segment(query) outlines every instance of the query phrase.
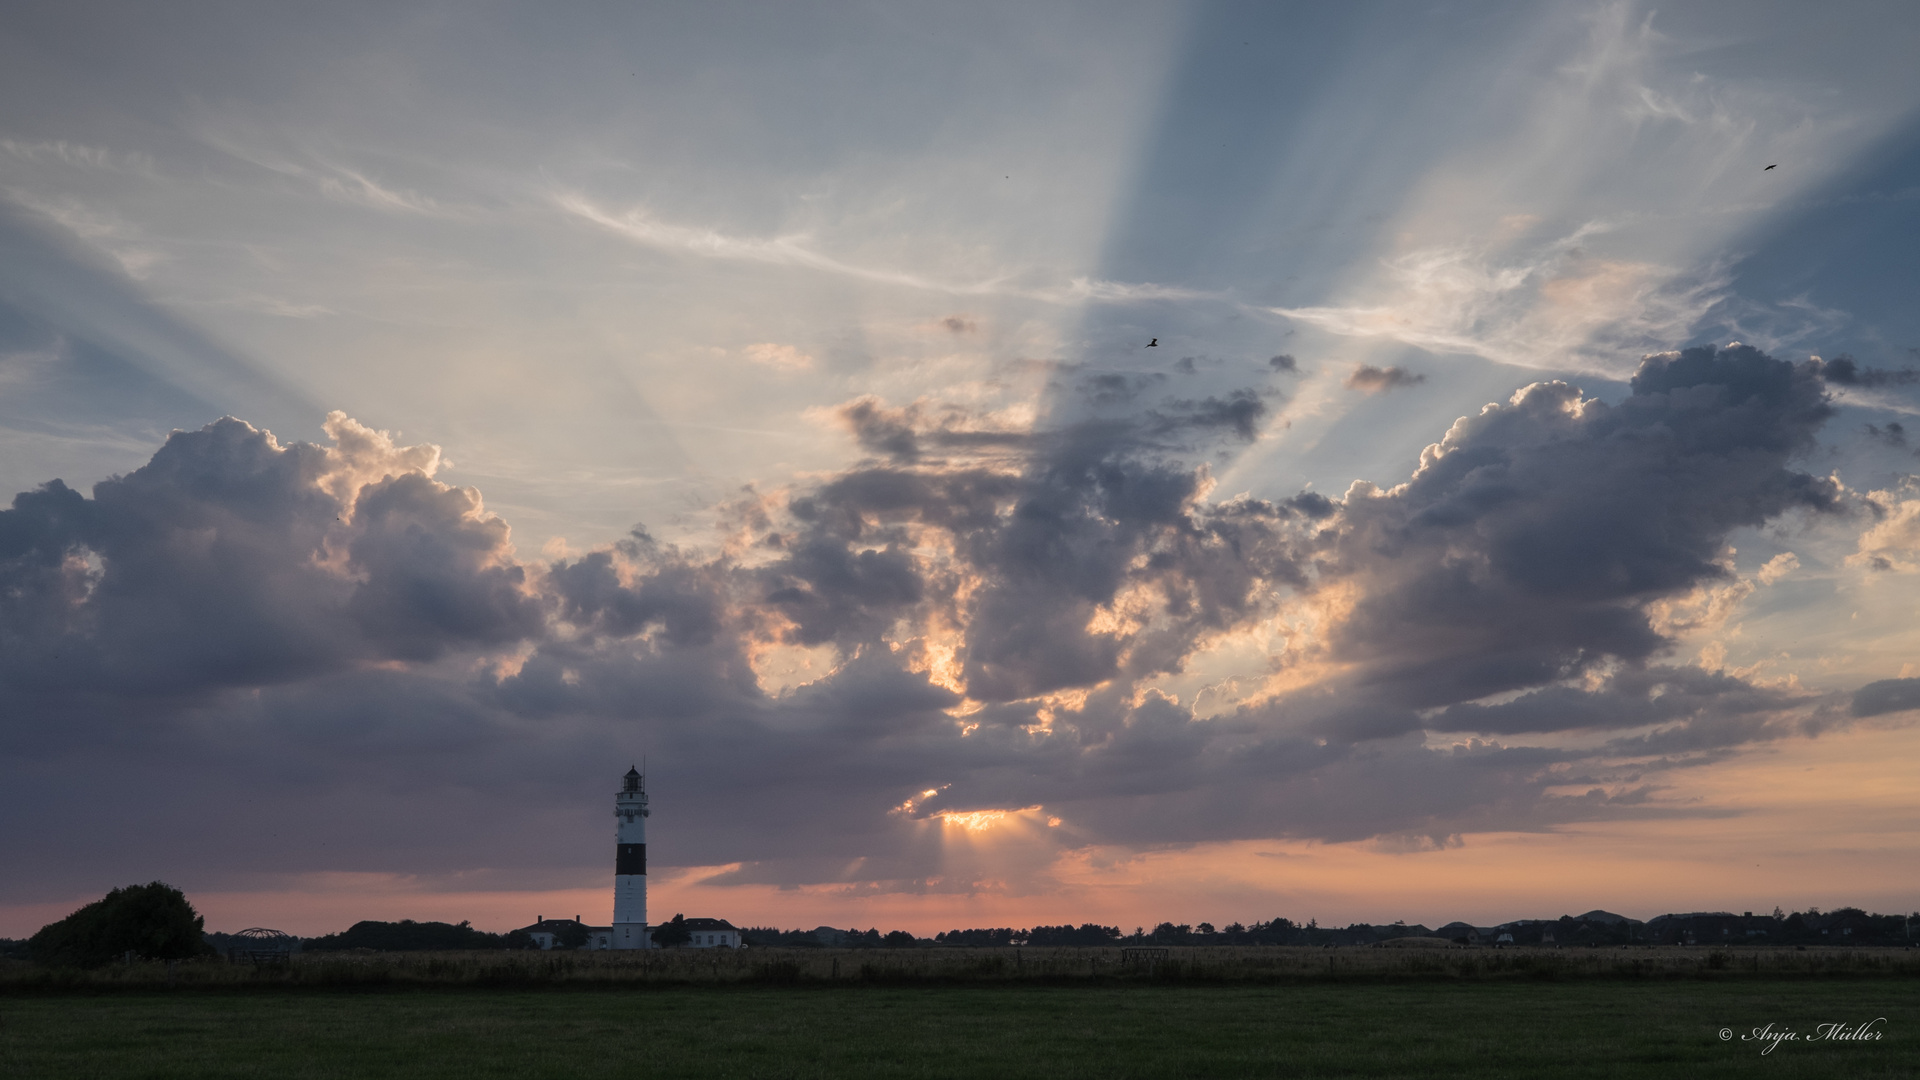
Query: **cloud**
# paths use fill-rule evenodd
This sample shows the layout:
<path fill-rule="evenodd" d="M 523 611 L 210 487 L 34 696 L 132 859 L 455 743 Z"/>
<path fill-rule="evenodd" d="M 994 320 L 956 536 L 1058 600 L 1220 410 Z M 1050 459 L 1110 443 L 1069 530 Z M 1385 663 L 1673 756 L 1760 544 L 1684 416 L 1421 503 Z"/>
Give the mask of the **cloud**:
<path fill-rule="evenodd" d="M 512 552 L 505 523 L 483 511 L 477 493 L 433 482 L 436 447 L 395 447 L 389 438 L 337 414 L 328 420 L 337 445 L 279 444 L 271 435 L 229 417 L 196 432 L 176 432 L 142 469 L 97 484 L 90 500 L 56 480 L 18 498 L 0 517 L 0 574 L 13 598 L 0 613 L 1 669 L 11 684 L 49 690 L 139 694 L 269 685 L 381 660 L 429 660 L 449 649 L 512 642 L 539 630 L 542 610 Z"/>
<path fill-rule="evenodd" d="M 409 191 L 398 190 L 385 186 L 358 170 L 343 166 L 330 166 L 334 175 L 319 177 L 318 184 L 321 192 L 330 199 L 386 212 L 436 216 L 446 215 L 450 210 L 434 199 Z"/>
<path fill-rule="evenodd" d="M 801 351 L 796 346 L 771 343 L 760 343 L 747 346 L 741 351 L 747 358 L 755 363 L 780 371 L 806 371 L 812 368 L 814 361 L 812 356 Z"/>
<path fill-rule="evenodd" d="M 1903 449 L 1907 447 L 1906 433 L 1903 425 L 1898 422 L 1890 422 L 1883 427 L 1869 423 L 1865 427 L 1865 432 L 1870 440 L 1883 442 L 1891 447 Z"/>
<path fill-rule="evenodd" d="M 878 398 L 864 396 L 841 407 L 839 414 L 855 435 L 857 441 L 864 449 L 889 456 L 899 462 L 910 463 L 918 459 L 920 451 L 917 429 L 919 410 L 917 406 L 889 410 Z"/>
<path fill-rule="evenodd" d="M 1850 711 L 1853 716 L 1861 718 L 1920 709 L 1920 679 L 1902 678 L 1876 681 L 1859 688 L 1853 696 Z"/>
<path fill-rule="evenodd" d="M 51 791 L 31 778 L 106 768 L 124 793 L 196 792 L 141 828 L 185 829 L 194 805 L 256 806 L 252 814 L 204 813 L 206 850 L 261 847 L 253 821 L 271 820 L 282 838 L 248 872 L 509 870 L 535 876 L 598 863 L 592 837 L 559 827 L 608 758 L 648 753 L 660 764 L 677 820 L 659 855 L 664 865 L 738 864 L 732 881 L 838 882 L 867 890 L 1042 888 L 1061 849 L 1265 837 L 1438 837 L 1693 810 L 1662 801 L 1660 774 L 1786 736 L 1827 698 L 1667 662 L 1681 619 L 1665 609 L 1732 584 L 1725 543 L 1732 529 L 1839 505 L 1835 485 L 1792 468 L 1830 412 L 1819 373 L 1740 346 L 1647 357 L 1623 402 L 1607 405 L 1563 383 L 1537 383 L 1454 424 L 1403 484 L 1273 500 L 1215 497 L 1205 460 L 1219 444 L 1256 435 L 1271 406 L 1251 389 L 1191 399 L 1159 396 L 1154 381 L 1077 417 L 1014 431 L 954 404 L 855 399 L 838 414 L 871 458 L 749 507 L 733 542 L 716 551 L 683 550 L 637 530 L 618 544 L 533 565 L 475 493 L 436 481 L 438 449 L 404 445 L 335 413 L 327 446 L 287 443 L 231 418 L 169 439 L 146 466 L 83 495 L 53 481 L 0 511 L 0 758 L 17 795 L 78 812 L 87 783 Z M 1225 648 L 1259 652 L 1244 695 L 1199 716 L 1178 686 Z M 5 841 L 10 864 L 57 876 L 72 838 L 56 825 Z M 781 649 L 821 659 L 803 683 L 762 681 Z M 976 850 L 938 842 L 959 820 L 983 825 Z M 1860 691 L 1854 716 L 1905 699 Z M 457 811 L 469 827 L 457 838 L 426 824 Z"/>
<path fill-rule="evenodd" d="M 1271 357 L 1267 363 L 1276 371 L 1294 372 L 1298 370 L 1297 361 L 1292 355 L 1283 353 Z"/>
<path fill-rule="evenodd" d="M 622 238 L 653 249 L 706 258 L 800 268 L 887 285 L 960 296 L 1018 296 L 1053 304 L 1104 303 L 1131 303 L 1162 300 L 1221 299 L 1216 295 L 1176 286 L 1075 277 L 1063 285 L 1041 286 L 1017 284 L 1008 276 L 973 282 L 946 282 L 914 273 L 868 267 L 844 261 L 815 250 L 806 234 L 790 234 L 768 238 L 738 237 L 718 230 L 667 222 L 639 208 L 622 213 L 611 211 L 576 193 L 557 194 L 552 203 L 564 212 Z"/>
<path fill-rule="evenodd" d="M 1764 585 L 1773 585 L 1799 569 L 1801 565 L 1799 558 L 1792 552 L 1784 552 L 1770 558 L 1756 573 L 1755 577 Z"/>
<path fill-rule="evenodd" d="M 1390 492 L 1356 484 L 1321 542 L 1319 577 L 1339 581 L 1355 593 L 1327 645 L 1368 698 L 1406 708 L 1430 708 L 1574 678 L 1609 662 L 1645 663 L 1669 645 L 1650 620 L 1650 605 L 1730 577 L 1718 560 L 1727 534 L 1797 508 L 1832 510 L 1839 504 L 1834 484 L 1790 468 L 1830 413 L 1820 382 L 1810 372 L 1743 347 L 1722 350 L 1700 348 L 1649 357 L 1631 382 L 1633 393 L 1616 406 L 1588 398 L 1564 382 L 1537 383 L 1454 424 L 1445 439 L 1424 451 L 1416 475 Z"/>
<path fill-rule="evenodd" d="M 1856 552 L 1847 558 L 1847 565 L 1877 570 L 1907 573 L 1920 572 L 1920 559 L 1915 556 L 1920 550 L 1920 495 L 1910 484 L 1903 489 L 1871 491 L 1864 501 L 1876 520 L 1859 537 Z"/>
<path fill-rule="evenodd" d="M 1521 367 L 1551 367 L 1619 374 L 1614 357 L 1683 337 L 1712 309 L 1724 302 L 1730 282 L 1723 268 L 1713 267 L 1691 276 L 1648 263 L 1595 257 L 1586 248 L 1593 238 L 1610 230 L 1606 223 L 1591 222 L 1562 237 L 1530 247 L 1491 236 L 1482 244 L 1449 244 L 1416 249 L 1384 261 L 1373 302 L 1269 310 L 1273 313 L 1343 336 L 1383 338 L 1438 353 L 1466 353 Z"/>
<path fill-rule="evenodd" d="M 1875 388 L 1920 384 L 1920 368 L 1880 369 L 1860 366 L 1852 357 L 1843 354 L 1830 360 L 1823 360 L 1819 357 L 1812 358 L 1812 362 L 1821 377 L 1831 384 L 1850 387 Z"/>
<path fill-rule="evenodd" d="M 124 152 L 62 140 L 43 140 L 33 141 L 5 138 L 0 140 L 0 152 L 25 161 L 37 163 L 56 163 L 73 168 L 130 174 L 151 178 L 158 173 L 151 155 L 137 152 Z"/>
<path fill-rule="evenodd" d="M 1385 369 L 1363 364 L 1356 367 L 1344 383 L 1347 388 L 1369 394 L 1374 394 L 1397 388 L 1417 385 L 1425 381 L 1425 375 L 1413 373 L 1396 365 Z"/>

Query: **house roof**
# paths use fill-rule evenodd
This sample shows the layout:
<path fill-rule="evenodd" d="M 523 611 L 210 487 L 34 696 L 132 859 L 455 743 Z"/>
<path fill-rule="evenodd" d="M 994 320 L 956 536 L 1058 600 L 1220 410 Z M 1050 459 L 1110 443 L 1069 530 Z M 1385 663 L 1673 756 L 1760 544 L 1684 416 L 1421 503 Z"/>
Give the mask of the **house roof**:
<path fill-rule="evenodd" d="M 738 931 L 735 927 L 724 919 L 704 918 L 686 918 L 683 924 L 689 931 Z"/>
<path fill-rule="evenodd" d="M 544 919 L 525 927 L 519 928 L 521 932 L 558 934 L 571 927 L 580 926 L 589 932 L 611 932 L 612 926 L 596 926 L 569 919 Z"/>

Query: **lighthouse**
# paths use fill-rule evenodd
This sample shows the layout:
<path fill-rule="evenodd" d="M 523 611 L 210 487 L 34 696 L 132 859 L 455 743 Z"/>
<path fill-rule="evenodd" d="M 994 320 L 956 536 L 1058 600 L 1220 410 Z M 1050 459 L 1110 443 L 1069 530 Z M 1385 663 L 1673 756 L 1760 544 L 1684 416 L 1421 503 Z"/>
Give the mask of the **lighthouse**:
<path fill-rule="evenodd" d="M 651 947 L 646 920 L 646 861 L 645 822 L 649 813 L 644 777 L 636 768 L 630 768 L 616 797 L 616 839 L 617 845 L 612 947 L 616 949 L 642 949 Z"/>

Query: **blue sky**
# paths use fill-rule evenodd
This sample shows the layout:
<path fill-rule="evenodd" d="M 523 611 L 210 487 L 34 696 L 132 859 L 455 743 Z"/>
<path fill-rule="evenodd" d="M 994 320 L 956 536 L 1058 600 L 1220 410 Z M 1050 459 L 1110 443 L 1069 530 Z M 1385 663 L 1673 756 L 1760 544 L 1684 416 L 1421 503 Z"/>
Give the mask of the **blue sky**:
<path fill-rule="evenodd" d="M 0 761 L 9 831 L 0 933 L 20 933 L 111 886 L 159 876 L 189 889 L 220 919 L 316 931 L 371 910 L 511 924 L 571 899 L 603 906 L 602 791 L 640 753 L 655 763 L 662 901 L 749 921 L 963 925 L 1064 919 L 1506 917 L 1559 907 L 1911 905 L 1916 838 L 1903 783 L 1916 702 L 1915 275 L 1920 21 L 1902 4 L 1443 4 L 340 6 L 304 14 L 233 5 L 14 5 L 0 24 L 0 480 L 25 495 L 0 528 Z M 150 816 L 103 842 L 88 817 L 106 791 L 133 792 Z"/>

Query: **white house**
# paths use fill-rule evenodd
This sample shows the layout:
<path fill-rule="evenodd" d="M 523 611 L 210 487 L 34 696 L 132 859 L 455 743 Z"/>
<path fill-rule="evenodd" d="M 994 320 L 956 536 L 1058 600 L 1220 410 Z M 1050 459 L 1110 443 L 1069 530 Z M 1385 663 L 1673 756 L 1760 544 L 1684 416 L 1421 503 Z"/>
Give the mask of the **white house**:
<path fill-rule="evenodd" d="M 709 918 L 686 918 L 683 923 L 691 934 L 686 946 L 697 948 L 710 948 L 717 947 L 740 948 L 742 944 L 740 931 L 725 920 Z"/>
<path fill-rule="evenodd" d="M 520 929 L 531 937 L 542 950 L 566 947 L 564 943 L 584 931 L 586 936 L 585 943 L 582 948 L 594 950 L 614 948 L 614 928 L 610 926 L 593 926 L 585 924 L 578 916 L 573 920 L 560 919 L 548 920 L 537 916 L 535 924 Z"/>

